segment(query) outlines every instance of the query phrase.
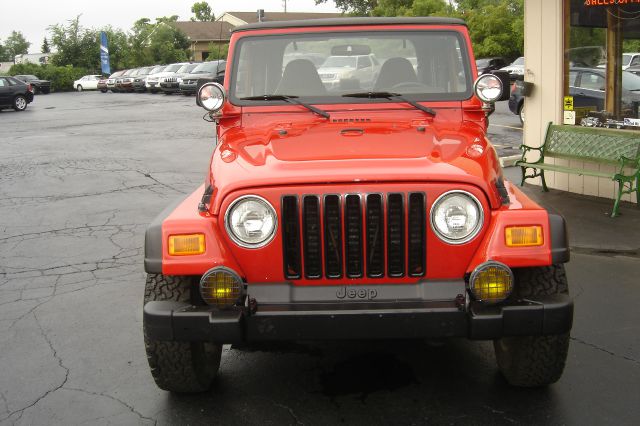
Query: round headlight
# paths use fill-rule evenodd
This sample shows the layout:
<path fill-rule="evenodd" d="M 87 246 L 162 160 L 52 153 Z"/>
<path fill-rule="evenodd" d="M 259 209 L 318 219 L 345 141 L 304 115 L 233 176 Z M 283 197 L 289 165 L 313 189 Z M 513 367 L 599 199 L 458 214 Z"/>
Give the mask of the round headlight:
<path fill-rule="evenodd" d="M 477 79 L 474 85 L 474 90 L 477 96 L 484 102 L 490 103 L 497 101 L 500 97 L 502 93 L 503 88 L 502 81 L 496 76 L 492 74 L 484 74 Z"/>
<path fill-rule="evenodd" d="M 274 208 L 264 199 L 257 196 L 250 195 L 241 197 L 232 203 L 228 209 L 225 218 L 225 224 L 228 234 L 235 243 L 243 247 L 250 248 L 259 248 L 269 243 L 274 238 L 277 225 L 277 217 Z"/>
<path fill-rule="evenodd" d="M 431 209 L 431 224 L 432 228 L 438 237 L 449 244 L 462 244 L 467 242 L 474 238 L 480 231 L 484 218 L 482 207 L 479 201 L 470 193 L 463 191 L 450 191 L 440 196 L 433 205 Z"/>
<path fill-rule="evenodd" d="M 226 92 L 223 86 L 217 83 L 206 83 L 198 90 L 198 101 L 201 106 L 207 110 L 213 112 L 219 111 L 222 107 L 226 98 Z"/>

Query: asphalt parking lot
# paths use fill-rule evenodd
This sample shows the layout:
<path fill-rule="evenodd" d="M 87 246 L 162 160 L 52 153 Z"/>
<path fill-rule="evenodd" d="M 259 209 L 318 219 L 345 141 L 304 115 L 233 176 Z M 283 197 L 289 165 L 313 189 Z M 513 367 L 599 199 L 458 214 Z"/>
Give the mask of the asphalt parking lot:
<path fill-rule="evenodd" d="M 640 327 L 638 321 L 640 257 L 636 248 L 608 252 L 581 246 L 567 266 L 571 292 L 576 299 L 575 321 L 566 372 L 558 383 L 545 389 L 517 389 L 509 387 L 497 372 L 491 343 L 454 340 L 442 343 L 399 341 L 299 344 L 253 351 L 224 347 L 220 376 L 209 394 L 174 396 L 158 389 L 150 376 L 142 341 L 143 239 L 145 226 L 172 200 L 195 189 L 203 180 L 213 142 L 213 125 L 202 120 L 203 110 L 195 106 L 193 97 L 83 92 L 37 96 L 26 112 L 0 111 L 0 425 L 217 424 L 230 425 L 333 424 L 568 424 L 572 425 L 637 424 L 640 414 Z M 505 150 L 519 145 L 519 120 L 501 103 L 489 129 Z M 639 236 L 638 228 L 627 230 Z"/>

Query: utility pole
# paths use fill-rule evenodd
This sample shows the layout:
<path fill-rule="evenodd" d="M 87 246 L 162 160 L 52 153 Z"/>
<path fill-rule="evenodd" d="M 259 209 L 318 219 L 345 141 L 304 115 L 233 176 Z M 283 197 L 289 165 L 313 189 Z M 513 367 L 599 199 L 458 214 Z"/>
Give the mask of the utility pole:
<path fill-rule="evenodd" d="M 287 13 L 287 0 L 283 0 L 283 2 L 284 12 Z"/>

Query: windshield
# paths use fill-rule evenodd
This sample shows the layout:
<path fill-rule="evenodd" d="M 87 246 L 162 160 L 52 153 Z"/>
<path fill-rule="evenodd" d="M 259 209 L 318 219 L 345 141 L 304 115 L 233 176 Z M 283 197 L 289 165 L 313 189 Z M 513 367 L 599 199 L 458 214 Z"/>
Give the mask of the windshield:
<path fill-rule="evenodd" d="M 624 66 L 628 66 L 630 63 L 632 59 L 632 55 L 623 54 L 622 57 L 622 65 Z"/>
<path fill-rule="evenodd" d="M 479 67 L 484 67 L 488 65 L 490 60 L 491 59 L 480 59 L 476 60 L 476 66 Z"/>
<path fill-rule="evenodd" d="M 207 62 L 197 65 L 191 72 L 191 73 L 196 74 L 209 73 L 213 73 L 217 71 L 218 63 L 219 65 L 220 61 L 210 61 L 212 62 Z"/>
<path fill-rule="evenodd" d="M 23 77 L 27 80 L 39 80 L 37 79 L 39 78 L 34 75 L 26 75 Z"/>
<path fill-rule="evenodd" d="M 151 70 L 152 71 L 148 74 L 153 74 L 158 73 L 163 71 L 166 66 L 162 65 L 163 66 L 157 66 Z"/>
<path fill-rule="evenodd" d="M 322 65 L 323 68 L 335 67 L 356 68 L 356 58 L 352 56 L 351 57 L 345 56 L 333 56 L 328 58 Z"/>
<path fill-rule="evenodd" d="M 255 105 L 258 100 L 243 102 L 242 98 L 270 95 L 282 95 L 297 96 L 314 102 L 339 103 L 370 102 L 370 99 L 343 98 L 343 94 L 365 91 L 390 92 L 402 94 L 414 100 L 464 100 L 471 96 L 471 76 L 466 47 L 460 34 L 454 31 L 433 30 L 425 31 L 358 31 L 339 33 L 286 34 L 273 36 L 246 36 L 239 39 L 234 48 L 234 60 L 229 93 L 233 103 L 243 105 Z M 319 66 L 319 58 L 326 58 Z M 383 98 L 375 101 L 385 102 Z"/>
<path fill-rule="evenodd" d="M 172 64 L 165 68 L 163 72 L 175 72 L 183 66 L 182 64 Z"/>
<path fill-rule="evenodd" d="M 630 72 L 624 71 L 622 73 L 622 86 L 625 90 L 634 91 L 640 91 L 640 76 Z"/>
<path fill-rule="evenodd" d="M 185 65 L 184 65 L 177 70 L 177 73 L 188 73 L 192 71 L 198 64 L 187 64 Z"/>
<path fill-rule="evenodd" d="M 524 57 L 520 57 L 516 59 L 511 65 L 516 66 L 524 66 Z"/>

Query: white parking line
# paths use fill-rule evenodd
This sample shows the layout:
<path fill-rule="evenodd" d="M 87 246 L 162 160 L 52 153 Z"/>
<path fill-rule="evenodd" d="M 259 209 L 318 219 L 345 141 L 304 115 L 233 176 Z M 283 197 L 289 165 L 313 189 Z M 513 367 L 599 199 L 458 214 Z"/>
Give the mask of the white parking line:
<path fill-rule="evenodd" d="M 493 124 L 490 123 L 489 126 L 490 127 L 492 126 L 506 128 L 518 130 L 522 131 L 523 129 L 521 128 L 510 126 L 505 125 Z"/>

